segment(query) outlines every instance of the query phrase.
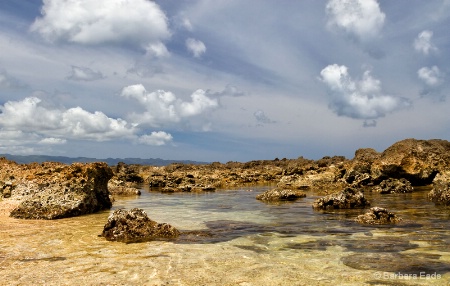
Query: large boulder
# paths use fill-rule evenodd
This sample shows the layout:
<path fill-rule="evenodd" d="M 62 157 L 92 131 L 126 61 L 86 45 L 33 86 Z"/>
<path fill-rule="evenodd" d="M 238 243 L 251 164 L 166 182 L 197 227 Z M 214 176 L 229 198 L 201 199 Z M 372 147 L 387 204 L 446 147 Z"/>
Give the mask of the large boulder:
<path fill-rule="evenodd" d="M 379 207 L 373 207 L 369 209 L 369 211 L 364 214 L 360 215 L 356 218 L 356 222 L 357 222 L 361 224 L 371 225 L 394 224 L 400 222 L 402 219 L 393 213 L 389 212 L 387 209 Z"/>
<path fill-rule="evenodd" d="M 382 194 L 403 193 L 408 193 L 413 192 L 413 188 L 408 180 L 404 179 L 405 178 L 399 179 L 390 178 L 385 180 L 384 180 L 378 185 L 372 188 L 373 191 L 378 192 Z"/>
<path fill-rule="evenodd" d="M 366 199 L 362 191 L 350 187 L 348 187 L 343 190 L 337 193 L 331 194 L 327 196 L 317 199 L 313 204 L 313 208 L 318 210 L 339 209 L 343 209 L 364 208 L 370 206 L 370 203 Z"/>
<path fill-rule="evenodd" d="M 75 163 L 69 166 L 57 163 L 45 163 L 39 166 L 30 167 L 31 171 L 23 180 L 17 180 L 14 190 L 15 196 L 23 198 L 19 206 L 12 211 L 10 217 L 29 219 L 56 219 L 77 216 L 96 212 L 102 210 L 111 208 L 112 204 L 109 196 L 109 192 L 107 186 L 108 181 L 113 175 L 112 170 L 108 167 L 106 163 L 91 163 L 87 164 Z"/>
<path fill-rule="evenodd" d="M 282 201 L 291 201 L 296 200 L 300 198 L 306 197 L 306 194 L 303 192 L 298 190 L 282 189 L 272 189 L 256 196 L 256 199 L 263 201 L 271 202 Z"/>
<path fill-rule="evenodd" d="M 179 236 L 180 232 L 174 227 L 165 223 L 158 223 L 150 219 L 144 210 L 136 208 L 130 210 L 120 209 L 116 210 L 110 215 L 101 235 L 110 241 L 115 241 L 127 243 L 145 242 L 146 241 L 175 238 Z"/>
<path fill-rule="evenodd" d="M 428 199 L 434 202 L 435 204 L 440 205 L 446 205 L 446 206 L 450 205 L 450 183 L 445 183 L 440 183 L 434 184 L 434 185 L 433 189 L 428 193 Z"/>
<path fill-rule="evenodd" d="M 371 176 L 370 177 L 373 162 L 378 159 L 379 159 L 380 155 L 377 151 L 371 148 L 363 148 L 356 150 L 354 158 L 346 163 L 345 166 L 346 171 L 342 179 L 347 183 L 357 187 L 367 185 L 372 183 Z"/>
<path fill-rule="evenodd" d="M 414 185 L 426 185 L 431 184 L 437 174 L 445 171 L 449 169 L 450 159 L 450 141 L 436 139 L 428 140 L 405 139 L 394 144 L 381 153 L 380 157 L 373 162 L 371 169 L 371 176 L 374 181 L 381 181 L 388 178 L 405 178 Z"/>

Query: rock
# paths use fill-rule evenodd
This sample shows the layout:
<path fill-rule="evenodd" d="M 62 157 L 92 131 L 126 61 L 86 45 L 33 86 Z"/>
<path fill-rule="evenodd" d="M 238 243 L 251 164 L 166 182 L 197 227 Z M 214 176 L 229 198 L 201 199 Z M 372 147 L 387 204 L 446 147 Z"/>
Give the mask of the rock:
<path fill-rule="evenodd" d="M 133 187 L 133 183 L 129 182 L 126 182 L 115 179 L 111 179 L 108 183 L 108 189 L 110 193 L 110 195 L 115 196 L 132 196 L 141 195 L 141 191 L 137 188 Z"/>
<path fill-rule="evenodd" d="M 77 216 L 96 212 L 102 210 L 111 208 L 112 204 L 109 195 L 107 184 L 113 173 L 106 163 L 91 163 L 87 164 L 75 163 L 70 166 L 56 163 L 48 163 L 43 165 L 39 172 L 35 172 L 26 179 L 17 184 L 14 191 L 24 194 L 24 199 L 10 214 L 11 217 L 27 219 L 56 219 Z"/>
<path fill-rule="evenodd" d="M 170 225 L 165 223 L 158 223 L 150 219 L 144 210 L 136 208 L 131 210 L 119 209 L 115 211 L 110 215 L 101 235 L 110 241 L 117 241 L 127 243 L 132 243 L 149 241 L 154 240 L 176 238 L 181 234 L 177 229 Z"/>
<path fill-rule="evenodd" d="M 313 208 L 316 209 L 326 210 L 329 209 L 344 209 L 361 208 L 365 208 L 371 204 L 365 199 L 364 194 L 360 191 L 354 188 L 347 187 L 340 192 L 323 197 L 316 200 L 313 204 Z"/>
<path fill-rule="evenodd" d="M 432 190 L 428 193 L 428 199 L 438 205 L 446 205 L 446 206 L 450 205 L 450 183 L 445 183 L 441 182 L 441 183 L 434 184 L 434 186 Z"/>
<path fill-rule="evenodd" d="M 356 151 L 354 158 L 345 164 L 346 171 L 342 179 L 348 184 L 358 187 L 371 184 L 372 182 L 370 174 L 373 162 L 379 158 L 380 154 L 375 150 L 371 148 L 361 148 Z"/>
<path fill-rule="evenodd" d="M 298 190 L 280 189 L 272 189 L 256 196 L 256 199 L 264 201 L 270 201 L 268 202 L 279 201 L 291 201 L 296 200 L 300 198 L 306 197 L 306 194 L 303 192 Z"/>
<path fill-rule="evenodd" d="M 401 193 L 408 193 L 413 192 L 413 188 L 408 180 L 401 178 L 403 179 L 396 179 L 390 178 L 382 181 L 379 185 L 372 188 L 372 191 L 378 192 L 382 194 Z"/>
<path fill-rule="evenodd" d="M 360 223 L 361 224 L 378 225 L 383 224 L 393 224 L 397 223 L 401 221 L 401 218 L 394 214 L 388 211 L 387 209 L 379 207 L 373 207 L 369 209 L 369 211 L 364 214 L 360 215 L 356 218 L 356 222 Z"/>
<path fill-rule="evenodd" d="M 388 178 L 406 178 L 413 185 L 426 185 L 431 184 L 437 174 L 445 171 L 449 169 L 450 159 L 450 141 L 436 139 L 430 140 L 405 139 L 394 144 L 388 148 L 373 162 L 371 170 L 371 178 L 376 181 L 381 181 Z"/>

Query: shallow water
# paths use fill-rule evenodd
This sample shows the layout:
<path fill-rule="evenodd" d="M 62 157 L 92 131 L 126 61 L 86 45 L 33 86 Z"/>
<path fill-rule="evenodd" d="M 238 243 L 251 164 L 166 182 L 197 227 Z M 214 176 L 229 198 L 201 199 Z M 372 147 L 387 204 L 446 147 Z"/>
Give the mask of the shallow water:
<path fill-rule="evenodd" d="M 385 195 L 365 193 L 373 206 L 385 207 L 401 216 L 405 222 L 396 226 L 361 226 L 354 222 L 354 218 L 365 210 L 318 212 L 311 208 L 312 202 L 318 197 L 309 192 L 307 197 L 294 202 L 278 204 L 266 204 L 255 199 L 256 195 L 268 189 L 268 186 L 204 193 L 181 193 L 167 194 L 143 189 L 140 197 L 115 200 L 113 210 L 119 208 L 144 208 L 152 220 L 169 223 L 183 231 L 200 230 L 208 235 L 185 235 L 174 241 L 157 241 L 135 244 L 112 243 L 99 236 L 111 211 L 81 217 L 51 221 L 28 221 L 5 218 L 0 225 L 0 285 L 245 285 L 382 285 L 450 285 L 450 208 L 438 207 L 426 200 L 427 188 L 417 189 L 413 194 Z"/>

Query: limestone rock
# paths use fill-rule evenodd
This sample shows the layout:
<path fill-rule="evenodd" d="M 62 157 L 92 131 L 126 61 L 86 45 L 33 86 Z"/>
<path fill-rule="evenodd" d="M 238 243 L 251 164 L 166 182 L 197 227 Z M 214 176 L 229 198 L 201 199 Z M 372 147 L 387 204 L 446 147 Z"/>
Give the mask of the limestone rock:
<path fill-rule="evenodd" d="M 401 221 L 401 218 L 394 214 L 388 211 L 387 209 L 379 207 L 373 207 L 369 209 L 369 211 L 364 214 L 360 215 L 356 218 L 356 221 L 361 224 L 375 225 L 388 224 L 393 224 L 397 223 Z"/>
<path fill-rule="evenodd" d="M 87 164 L 75 163 L 69 166 L 57 163 L 47 163 L 36 169 L 25 179 L 18 182 L 13 192 L 22 193 L 23 199 L 17 208 L 12 211 L 10 216 L 17 218 L 30 219 L 56 219 L 82 215 L 96 212 L 101 210 L 108 209 L 112 206 L 107 185 L 108 181 L 113 175 L 111 170 L 106 163 L 91 163 Z"/>
<path fill-rule="evenodd" d="M 136 208 L 130 210 L 120 209 L 116 210 L 110 215 L 101 235 L 110 241 L 117 241 L 127 243 L 143 242 L 153 240 L 176 238 L 181 234 L 175 227 L 165 223 L 158 223 L 150 219 L 144 210 Z"/>
<path fill-rule="evenodd" d="M 401 193 L 408 193 L 413 192 L 413 188 L 408 180 L 401 178 L 403 179 L 396 179 L 390 178 L 386 180 L 384 180 L 378 185 L 371 189 L 374 191 L 382 194 Z"/>
<path fill-rule="evenodd" d="M 278 201 L 291 201 L 296 200 L 300 198 L 306 197 L 306 194 L 303 192 L 298 190 L 280 189 L 272 189 L 256 196 L 256 199 L 264 201 L 271 201 L 269 202 Z"/>
<path fill-rule="evenodd" d="M 450 183 L 439 183 L 434 185 L 433 189 L 428 193 L 428 199 L 432 201 L 438 205 L 446 205 L 446 206 L 450 205 Z"/>
<path fill-rule="evenodd" d="M 450 159 L 450 141 L 436 139 L 428 140 L 405 139 L 394 144 L 385 150 L 372 164 L 371 172 L 372 180 L 381 181 L 387 178 L 405 178 L 410 181 L 413 185 L 426 185 L 431 184 L 437 174 L 449 169 Z"/>
<path fill-rule="evenodd" d="M 371 204 L 365 199 L 364 194 L 360 191 L 354 188 L 347 187 L 340 192 L 323 197 L 316 200 L 313 204 L 313 208 L 322 210 L 333 209 L 344 209 L 361 208 L 365 208 Z"/>

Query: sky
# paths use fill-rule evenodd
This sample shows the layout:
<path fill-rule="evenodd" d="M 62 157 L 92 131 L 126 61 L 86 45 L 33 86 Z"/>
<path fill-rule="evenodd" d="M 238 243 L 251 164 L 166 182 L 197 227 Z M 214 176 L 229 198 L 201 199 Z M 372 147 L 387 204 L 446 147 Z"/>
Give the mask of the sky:
<path fill-rule="evenodd" d="M 373 148 L 380 152 L 399 140 L 409 138 L 450 140 L 450 34 L 450 0 L 304 0 L 300 1 L 252 0 L 95 0 L 0 0 L 0 153 L 24 155 L 37 154 L 74 157 L 117 158 L 132 157 L 221 162 L 303 157 L 313 159 L 337 155 L 352 159 L 357 148 Z"/>

